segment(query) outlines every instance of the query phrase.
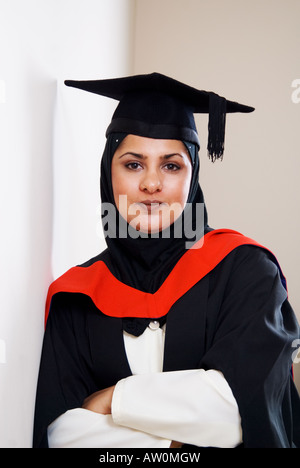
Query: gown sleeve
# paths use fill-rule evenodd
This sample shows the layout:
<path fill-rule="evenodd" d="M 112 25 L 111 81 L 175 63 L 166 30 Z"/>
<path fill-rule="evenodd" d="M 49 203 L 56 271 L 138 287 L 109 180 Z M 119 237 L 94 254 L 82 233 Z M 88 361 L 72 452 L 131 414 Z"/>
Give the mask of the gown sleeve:
<path fill-rule="evenodd" d="M 115 424 L 110 414 L 104 415 L 80 408 L 76 408 L 68 411 L 55 420 L 48 428 L 49 448 L 166 448 L 170 447 L 171 441 L 151 434 Z"/>
<path fill-rule="evenodd" d="M 287 448 L 300 447 L 300 399 L 292 378 L 293 341 L 299 338 L 299 325 L 288 299 L 287 291 L 280 271 L 273 257 L 263 249 L 248 246 L 237 248 L 235 261 L 227 281 L 226 288 L 218 316 L 213 319 L 215 330 L 207 338 L 207 350 L 200 363 L 200 367 L 206 369 L 214 368 L 221 371 L 229 385 L 238 404 L 241 417 L 244 447 L 252 448 Z"/>
<path fill-rule="evenodd" d="M 287 298 L 287 291 L 283 286 L 277 265 L 273 261 L 263 250 L 251 247 L 239 249 L 229 275 L 222 271 L 226 284 L 220 306 L 211 308 L 207 326 L 206 351 L 198 366 L 204 374 L 198 393 L 198 400 L 191 396 L 191 387 L 196 388 L 194 371 L 189 371 L 180 378 L 177 371 L 170 378 L 163 374 L 157 375 L 154 380 L 151 376 L 133 376 L 123 380 L 115 395 L 114 410 L 116 422 L 138 428 L 146 426 L 155 434 L 198 445 L 208 443 L 213 446 L 219 446 L 221 438 L 217 435 L 207 439 L 199 437 L 200 431 L 196 428 L 193 440 L 189 438 L 190 428 L 198 422 L 198 429 L 203 419 L 201 401 L 209 409 L 209 397 L 205 391 L 206 384 L 210 379 L 210 372 L 220 371 L 224 377 L 224 384 L 228 383 L 234 398 L 238 405 L 243 435 L 243 446 L 248 447 L 281 448 L 300 447 L 299 426 L 300 410 L 299 397 L 291 377 L 293 341 L 299 337 L 299 326 Z M 216 421 L 225 431 L 229 429 L 230 418 L 226 420 L 226 413 L 219 412 L 222 421 Z M 182 385 L 182 397 L 178 399 L 176 389 Z M 176 418 L 180 413 L 190 418 L 178 420 Z M 211 415 L 216 416 L 215 405 L 211 405 Z M 162 379 L 169 379 L 169 384 L 164 387 Z M 135 395 L 135 406 L 129 394 Z M 232 424 L 233 432 L 239 426 Z M 177 424 L 176 436 L 172 431 Z M 216 293 L 214 300 L 221 300 Z M 186 412 L 181 408 L 185 404 Z M 158 387 L 164 390 L 156 391 Z"/>
<path fill-rule="evenodd" d="M 115 423 L 140 430 L 145 430 L 154 435 L 171 439 L 186 444 L 201 447 L 233 448 L 240 444 L 242 440 L 239 411 L 236 402 L 228 385 L 221 373 L 213 370 L 195 369 L 191 370 L 135 375 L 121 380 L 117 384 L 113 395 L 112 406 L 112 416 Z"/>
<path fill-rule="evenodd" d="M 60 293 L 52 298 L 51 308 L 46 327 L 44 337 L 36 396 L 33 441 L 33 447 L 48 447 L 47 426 L 59 416 L 69 410 L 80 407 L 86 397 L 97 390 L 97 386 L 85 360 L 85 356 L 89 356 L 89 346 L 86 336 L 84 318 L 81 324 L 76 317 L 76 324 L 77 335 L 73 332 L 74 318 L 68 303 Z M 77 343 L 80 342 L 80 350 Z"/>

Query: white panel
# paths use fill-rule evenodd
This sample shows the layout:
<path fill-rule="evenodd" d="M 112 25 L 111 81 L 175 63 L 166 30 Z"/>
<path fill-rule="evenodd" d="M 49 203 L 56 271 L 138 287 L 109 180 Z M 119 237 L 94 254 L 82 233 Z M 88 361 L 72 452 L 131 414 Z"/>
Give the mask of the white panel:
<path fill-rule="evenodd" d="M 97 235 L 99 196 L 99 162 L 104 140 L 104 134 L 112 104 L 63 86 L 63 79 L 98 78 L 131 73 L 132 23 L 134 0 L 25 0 L 0 0 L 0 67 L 0 165 L 1 230 L 0 255 L 1 260 L 0 317 L 0 416 L 0 447 L 30 447 L 32 442 L 32 429 L 36 384 L 44 325 L 44 306 L 48 286 L 54 276 L 72 264 L 83 261 L 103 249 L 103 244 Z"/>

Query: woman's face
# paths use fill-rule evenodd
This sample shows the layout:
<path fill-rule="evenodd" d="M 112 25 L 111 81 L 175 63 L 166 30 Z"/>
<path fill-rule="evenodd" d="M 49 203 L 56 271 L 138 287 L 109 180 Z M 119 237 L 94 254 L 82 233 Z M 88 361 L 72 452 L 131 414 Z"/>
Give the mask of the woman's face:
<path fill-rule="evenodd" d="M 129 134 L 122 142 L 114 154 L 111 167 L 113 192 L 116 205 L 122 217 L 137 230 L 150 233 L 160 231 L 166 228 L 176 220 L 182 212 L 188 197 L 192 173 L 192 166 L 188 151 L 182 141 L 145 138 Z"/>

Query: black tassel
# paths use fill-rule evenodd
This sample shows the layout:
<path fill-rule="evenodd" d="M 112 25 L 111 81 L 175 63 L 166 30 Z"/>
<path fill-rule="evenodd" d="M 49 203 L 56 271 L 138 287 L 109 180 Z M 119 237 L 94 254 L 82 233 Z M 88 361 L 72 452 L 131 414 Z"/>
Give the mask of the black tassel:
<path fill-rule="evenodd" d="M 207 144 L 208 155 L 212 162 L 214 162 L 218 159 L 223 159 L 224 148 L 225 134 L 226 112 L 226 99 L 217 95 L 218 94 L 211 93 L 209 103 L 209 112 L 208 135 L 208 146 Z"/>

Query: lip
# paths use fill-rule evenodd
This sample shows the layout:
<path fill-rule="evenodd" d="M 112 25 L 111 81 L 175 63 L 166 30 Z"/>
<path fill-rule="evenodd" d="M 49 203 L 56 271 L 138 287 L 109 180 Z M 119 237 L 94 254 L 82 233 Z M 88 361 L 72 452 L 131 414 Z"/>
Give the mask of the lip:
<path fill-rule="evenodd" d="M 162 205 L 166 205 L 164 204 L 166 203 L 159 200 L 154 200 L 146 199 L 148 200 L 143 200 L 135 203 L 138 205 L 140 205 L 145 206 L 148 212 L 154 212 L 159 209 Z"/>
<path fill-rule="evenodd" d="M 163 202 L 159 200 L 155 200 L 147 199 L 148 200 L 143 200 L 137 203 L 146 205 L 157 204 L 162 204 Z"/>

